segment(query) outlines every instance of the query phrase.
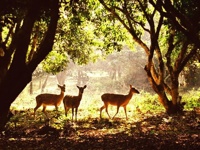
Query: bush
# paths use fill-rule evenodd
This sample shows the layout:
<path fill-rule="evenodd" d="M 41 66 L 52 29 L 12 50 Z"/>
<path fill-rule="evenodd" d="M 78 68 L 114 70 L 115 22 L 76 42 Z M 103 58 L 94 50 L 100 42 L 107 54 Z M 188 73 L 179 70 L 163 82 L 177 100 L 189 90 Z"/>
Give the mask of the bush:
<path fill-rule="evenodd" d="M 196 89 L 198 90 L 192 90 L 187 93 L 186 92 L 183 96 L 183 101 L 187 103 L 186 104 L 184 108 L 186 109 L 184 110 L 192 110 L 196 107 L 200 107 L 200 89 Z"/>

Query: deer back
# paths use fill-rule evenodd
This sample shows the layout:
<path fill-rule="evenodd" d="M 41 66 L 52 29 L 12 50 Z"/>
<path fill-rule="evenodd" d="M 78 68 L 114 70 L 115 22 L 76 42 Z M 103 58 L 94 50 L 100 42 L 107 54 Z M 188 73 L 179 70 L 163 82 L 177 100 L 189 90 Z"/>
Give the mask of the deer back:
<path fill-rule="evenodd" d="M 46 93 L 38 95 L 36 98 L 37 103 L 40 103 L 44 105 L 60 105 L 61 102 L 64 96 L 65 89 L 65 85 L 61 86 L 59 84 L 58 86 L 61 90 L 60 94 L 54 94 Z"/>
<path fill-rule="evenodd" d="M 120 106 L 127 105 L 131 99 L 134 93 L 139 93 L 139 91 L 134 88 L 130 85 L 130 89 L 128 94 L 126 95 L 118 94 L 106 93 L 101 96 L 103 102 L 106 103 L 117 106 Z"/>

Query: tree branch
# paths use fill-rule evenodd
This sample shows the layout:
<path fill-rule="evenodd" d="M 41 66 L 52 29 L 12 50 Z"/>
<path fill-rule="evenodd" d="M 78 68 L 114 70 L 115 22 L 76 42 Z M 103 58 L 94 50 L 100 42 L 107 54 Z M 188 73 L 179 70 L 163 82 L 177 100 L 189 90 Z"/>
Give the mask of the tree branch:
<path fill-rule="evenodd" d="M 53 0 L 51 6 L 51 18 L 50 23 L 47 30 L 46 35 L 41 43 L 39 48 L 38 48 L 37 52 L 33 57 L 29 64 L 29 68 L 30 70 L 34 70 L 37 66 L 48 54 L 52 49 L 54 42 L 55 35 L 57 26 L 57 24 L 59 17 L 59 0 Z"/>
<path fill-rule="evenodd" d="M 147 55 L 149 55 L 149 50 L 147 46 L 137 35 L 131 23 L 129 21 L 129 26 L 125 23 L 124 19 L 121 18 L 112 8 L 108 7 L 104 1 L 105 0 L 99 0 L 99 2 L 103 5 L 106 10 L 112 13 L 114 17 L 118 19 L 126 29 L 132 36 L 135 41 L 142 47 L 143 47 Z M 127 16 L 124 10 L 122 12 L 122 9 L 116 8 L 119 10 L 127 17 L 129 17 L 126 19 L 130 19 L 130 16 Z"/>

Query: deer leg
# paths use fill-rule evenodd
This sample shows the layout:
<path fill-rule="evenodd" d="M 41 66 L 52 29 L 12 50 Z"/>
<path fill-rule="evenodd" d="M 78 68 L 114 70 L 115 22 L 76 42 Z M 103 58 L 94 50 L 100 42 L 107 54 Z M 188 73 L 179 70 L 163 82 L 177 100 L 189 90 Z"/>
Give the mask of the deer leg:
<path fill-rule="evenodd" d="M 124 106 L 124 111 L 126 116 L 126 120 L 128 120 L 126 109 L 126 106 Z"/>
<path fill-rule="evenodd" d="M 73 122 L 74 112 L 74 108 L 72 106 L 72 120 Z"/>
<path fill-rule="evenodd" d="M 101 114 L 103 109 L 105 108 L 104 104 L 100 109 L 100 118 L 102 118 Z"/>
<path fill-rule="evenodd" d="M 67 111 L 68 113 L 67 108 L 68 107 L 66 107 L 64 102 L 63 101 L 65 113 L 65 116 L 67 116 Z"/>
<path fill-rule="evenodd" d="M 46 116 L 49 120 L 49 117 L 47 113 L 46 112 L 46 106 L 43 106 L 43 110 L 42 111 Z"/>
<path fill-rule="evenodd" d="M 34 120 L 35 118 L 35 113 L 37 109 L 41 106 L 41 104 L 37 104 L 35 108 L 34 109 Z"/>
<path fill-rule="evenodd" d="M 106 112 L 110 120 L 110 118 L 111 118 L 108 112 L 108 105 L 106 105 L 105 108 L 106 108 Z"/>
<path fill-rule="evenodd" d="M 114 119 L 114 117 L 118 114 L 119 108 L 119 106 L 117 106 L 117 111 L 115 115 L 114 115 L 112 119 Z"/>
<path fill-rule="evenodd" d="M 55 110 L 58 111 L 58 107 L 59 106 L 55 105 Z"/>
<path fill-rule="evenodd" d="M 75 108 L 75 121 L 77 121 L 77 116 L 78 108 L 79 107 Z"/>
<path fill-rule="evenodd" d="M 68 107 L 65 107 L 65 115 L 67 118 L 67 114 L 69 110 L 69 108 Z"/>

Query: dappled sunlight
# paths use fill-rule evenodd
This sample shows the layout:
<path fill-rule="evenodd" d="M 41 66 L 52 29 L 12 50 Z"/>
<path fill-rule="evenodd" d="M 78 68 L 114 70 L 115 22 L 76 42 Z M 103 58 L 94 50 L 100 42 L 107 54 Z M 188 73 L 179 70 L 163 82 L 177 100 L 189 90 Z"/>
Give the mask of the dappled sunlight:
<path fill-rule="evenodd" d="M 200 146 L 200 62 L 199 17 L 200 11 L 197 0 L 176 1 L 134 0 L 111 1 L 97 0 L 82 1 L 76 0 L 59 0 L 43 1 L 38 5 L 40 1 L 2 0 L 0 4 L 0 65 L 0 98 L 1 102 L 0 109 L 0 150 L 36 149 L 63 150 L 77 150 L 81 149 L 98 150 L 154 150 L 158 149 L 163 150 L 197 150 Z"/>
<path fill-rule="evenodd" d="M 199 121 L 197 118 L 200 116 L 196 116 L 191 112 L 185 112 L 185 115 L 181 116 L 174 116 L 170 117 L 164 113 L 159 114 L 155 115 L 145 114 L 138 114 L 136 113 L 138 120 L 130 119 L 126 121 L 126 119 L 117 117 L 112 120 L 105 118 L 106 119 L 92 118 L 78 119 L 78 122 L 72 122 L 71 119 L 67 119 L 65 116 L 61 115 L 55 111 L 49 111 L 48 113 L 53 116 L 50 120 L 46 120 L 39 115 L 36 120 L 29 118 L 25 119 L 26 113 L 19 111 L 17 123 L 14 127 L 14 121 L 13 119 L 8 123 L 7 128 L 0 136 L 1 141 L 0 145 L 2 148 L 2 144 L 7 144 L 7 146 L 21 147 L 24 143 L 27 146 L 31 146 L 36 143 L 40 144 L 44 143 L 45 144 L 50 143 L 51 148 L 58 148 L 65 147 L 71 149 L 80 148 L 84 142 L 84 147 L 97 148 L 106 147 L 112 149 L 113 146 L 117 146 L 118 148 L 123 147 L 125 143 L 129 145 L 130 149 L 132 147 L 146 149 L 150 148 L 146 145 L 148 144 L 154 148 L 159 145 L 161 147 L 166 146 L 169 148 L 177 148 L 186 149 L 190 147 L 195 149 L 196 147 L 200 146 L 199 139 Z M 172 144 L 165 145 L 170 142 Z M 140 145 L 143 143 L 144 145 Z"/>
<path fill-rule="evenodd" d="M 186 101 L 186 111 L 183 116 L 179 115 L 169 116 L 165 114 L 165 110 L 161 104 L 157 101 L 157 95 L 152 92 L 147 92 L 135 83 L 133 86 L 140 90 L 140 94 L 134 94 L 127 107 L 127 111 L 128 121 L 126 118 L 123 107 L 120 107 L 118 113 L 114 119 L 109 119 L 105 109 L 102 112 L 102 119 L 100 119 L 100 109 L 104 104 L 101 99 L 101 95 L 106 92 L 121 94 L 128 94 L 129 85 L 123 84 L 117 81 L 110 80 L 108 76 L 99 77 L 95 71 L 95 78 L 93 77 L 87 82 L 79 86 L 88 85 L 84 92 L 78 111 L 77 118 L 77 122 L 72 122 L 72 112 L 70 108 L 67 117 L 65 115 L 63 103 L 58 107 L 58 111 L 55 111 L 55 106 L 47 106 L 46 111 L 49 117 L 48 119 L 43 112 L 41 107 L 37 110 L 35 120 L 33 114 L 36 103 L 35 97 L 39 94 L 41 94 L 41 88 L 39 87 L 41 79 L 35 78 L 33 81 L 34 85 L 32 94 L 29 94 L 29 84 L 12 104 L 11 109 L 14 115 L 7 124 L 5 131 L 1 133 L 0 138 L 1 141 L 0 146 L 5 145 L 11 146 L 15 145 L 16 149 L 25 145 L 32 148 L 36 143 L 41 145 L 40 149 L 45 149 L 45 144 L 50 146 L 55 149 L 66 147 L 66 149 L 82 149 L 87 148 L 96 149 L 100 149 L 103 147 L 106 149 L 113 149 L 113 147 L 120 149 L 127 147 L 138 149 L 160 149 L 164 148 L 181 149 L 195 148 L 200 146 L 199 139 L 200 124 L 199 115 L 194 108 L 199 108 L 199 90 L 189 92 L 183 96 L 183 101 Z M 66 87 L 65 91 L 65 95 L 78 95 L 77 82 L 76 77 L 67 77 L 65 83 Z M 51 76 L 43 92 L 42 93 L 60 94 L 60 90 L 57 86 L 57 81 L 55 76 Z M 112 118 L 115 114 L 118 107 L 110 105 L 108 107 L 108 112 Z M 91 71 L 90 75 L 94 74 Z"/>

